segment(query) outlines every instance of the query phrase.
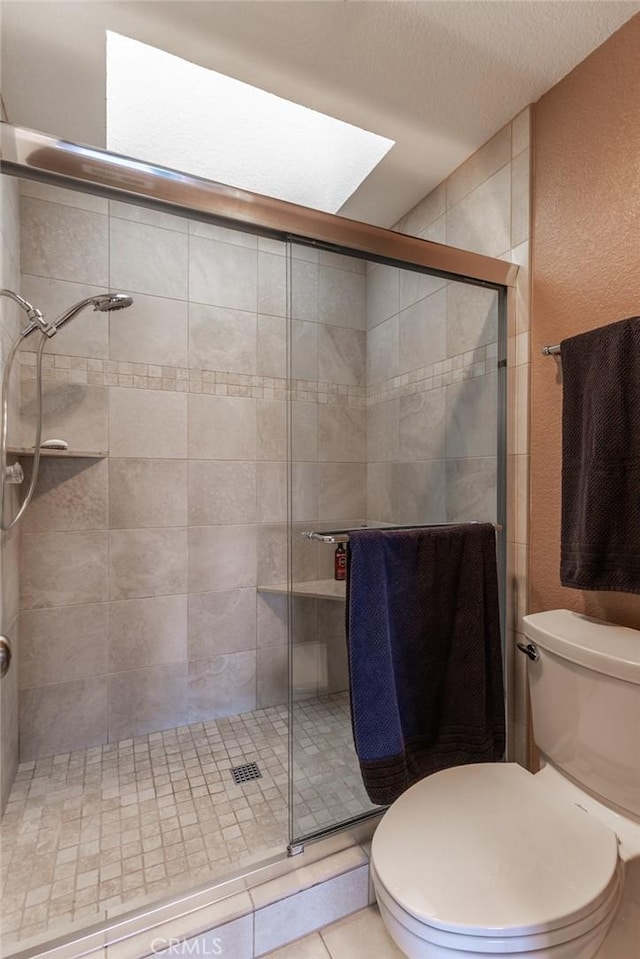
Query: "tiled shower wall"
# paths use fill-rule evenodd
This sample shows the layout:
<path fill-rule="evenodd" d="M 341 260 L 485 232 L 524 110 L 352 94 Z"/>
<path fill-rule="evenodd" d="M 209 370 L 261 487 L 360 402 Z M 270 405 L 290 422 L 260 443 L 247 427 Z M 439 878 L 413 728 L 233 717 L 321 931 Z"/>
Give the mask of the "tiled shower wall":
<path fill-rule="evenodd" d="M 36 498 L 22 526 L 21 599 L 24 648 L 20 672 L 21 751 L 26 759 L 287 701 L 286 605 L 282 597 L 262 597 L 256 586 L 286 581 L 287 538 L 286 401 L 286 258 L 283 244 L 73 192 L 26 183 L 22 185 L 22 291 L 52 317 L 80 298 L 110 289 L 131 292 L 136 304 L 129 310 L 108 315 L 87 310 L 50 341 L 45 373 L 45 438 L 63 438 L 76 450 L 109 452 L 104 458 L 46 458 Z M 354 470 L 364 470 L 364 275 L 359 261 L 336 263 L 298 247 L 292 266 L 293 352 L 294 514 L 301 526 L 332 515 L 333 491 Z M 34 443 L 34 355 L 23 356 L 21 400 L 24 446 Z M 317 576 L 317 555 L 300 541 L 300 579 Z"/>
<path fill-rule="evenodd" d="M 405 272 L 386 266 L 374 266 L 369 275 L 368 344 L 369 395 L 368 418 L 368 516 L 370 520 L 410 524 L 496 519 L 497 326 L 497 296 L 494 291 Z"/>
<path fill-rule="evenodd" d="M 529 305 L 530 301 L 529 254 L 531 189 L 530 160 L 531 109 L 526 108 L 395 225 L 399 231 L 487 255 L 509 260 L 519 265 L 514 324 L 507 330 L 507 598 L 506 674 L 511 685 L 508 694 L 509 726 L 509 757 L 528 766 L 528 707 L 526 685 L 526 657 L 514 653 L 516 639 L 522 640 L 522 617 L 527 611 L 528 566 L 529 382 Z M 447 308 L 447 348 L 448 354 L 460 328 L 465 327 L 467 381 L 446 390 L 459 389 L 459 417 L 472 429 L 462 435 L 451 422 L 447 438 L 463 456 L 457 464 L 447 463 L 447 470 L 459 471 L 457 489 L 447 489 L 446 517 L 454 520 L 459 506 L 481 513 L 477 518 L 493 518 L 486 511 L 494 493 L 492 475 L 487 471 L 487 483 L 474 479 L 476 466 L 480 475 L 488 461 L 489 438 L 482 426 L 488 407 L 473 409 L 474 402 L 487 403 L 486 381 L 494 377 L 493 314 L 485 294 L 476 288 L 462 289 L 455 285 L 448 288 Z M 459 313 L 456 300 L 467 297 L 469 309 Z M 452 370 L 442 369 L 433 376 L 455 376 L 455 361 Z M 423 424 L 424 428 L 432 407 L 428 403 Z M 461 446 L 458 437 L 465 435 L 468 446 Z"/>
<path fill-rule="evenodd" d="M 0 606 L 2 621 L 2 631 L 11 641 L 14 661 L 8 673 L 0 682 L 0 813 L 4 807 L 15 775 L 18 762 L 18 565 L 19 532 L 16 528 L 10 532 L 1 534 L 0 557 Z M 20 293 L 20 233 L 18 188 L 16 180 L 6 176 L 0 176 L 0 206 L 2 215 L 0 219 L 1 242 L 0 253 L 0 286 Z M 0 301 L 0 374 L 4 374 L 5 359 L 25 317 L 17 305 L 3 297 Z M 17 424 L 18 409 L 17 377 L 13 377 L 9 406 L 10 423 Z M 10 508 L 5 515 L 14 514 L 16 506 L 15 487 L 7 487 Z"/>

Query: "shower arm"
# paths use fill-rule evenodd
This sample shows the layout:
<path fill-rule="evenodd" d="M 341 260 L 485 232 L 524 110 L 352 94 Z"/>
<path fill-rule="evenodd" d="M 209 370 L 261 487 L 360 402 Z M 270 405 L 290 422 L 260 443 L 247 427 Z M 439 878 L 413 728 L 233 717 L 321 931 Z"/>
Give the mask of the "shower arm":
<path fill-rule="evenodd" d="M 41 311 L 15 292 L 7 288 L 2 288 L 0 291 L 0 296 L 4 296 L 12 300 L 22 308 L 32 322 L 20 332 L 20 336 L 24 338 L 34 331 L 39 330 L 44 333 L 49 337 L 53 336 L 56 331 L 54 326 L 46 321 Z"/>

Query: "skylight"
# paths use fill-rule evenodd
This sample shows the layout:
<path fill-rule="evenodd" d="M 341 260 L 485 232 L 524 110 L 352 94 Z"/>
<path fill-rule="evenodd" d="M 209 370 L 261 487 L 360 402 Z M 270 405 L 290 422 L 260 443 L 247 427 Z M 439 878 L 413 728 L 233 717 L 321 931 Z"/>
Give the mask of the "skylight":
<path fill-rule="evenodd" d="M 107 149 L 255 192 L 332 213 L 336 213 L 396 142 L 310 109 L 135 40 L 107 31 Z"/>

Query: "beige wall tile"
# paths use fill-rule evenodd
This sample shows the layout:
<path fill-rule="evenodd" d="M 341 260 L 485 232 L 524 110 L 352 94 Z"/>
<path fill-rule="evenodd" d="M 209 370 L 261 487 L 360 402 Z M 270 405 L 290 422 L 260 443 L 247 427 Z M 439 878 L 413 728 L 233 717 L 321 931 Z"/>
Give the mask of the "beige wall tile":
<path fill-rule="evenodd" d="M 193 527 L 188 530 L 189 555 L 188 562 L 188 571 L 189 592 L 201 592 L 242 587 L 251 587 L 256 585 L 256 526 L 236 526 Z"/>
<path fill-rule="evenodd" d="M 356 517 L 366 516 L 366 476 L 367 468 L 365 463 L 321 463 L 317 465 L 318 495 L 318 519 L 323 523 L 344 521 Z"/>
<path fill-rule="evenodd" d="M 190 460 L 188 471 L 188 525 L 199 526 L 238 523 L 256 523 L 257 501 L 256 464 L 252 462 L 218 462 L 210 460 Z"/>
<path fill-rule="evenodd" d="M 188 696 L 187 721 L 191 723 L 206 721 L 213 718 L 251 711 L 256 708 L 256 651 L 250 651 L 231 653 L 189 663 Z"/>
<path fill-rule="evenodd" d="M 109 675 L 109 742 L 183 725 L 186 719 L 187 668 L 186 663 L 173 663 L 169 665 L 161 665 Z"/>
<path fill-rule="evenodd" d="M 188 647 L 190 660 L 212 659 L 221 654 L 232 653 L 254 649 L 256 645 L 256 592 L 253 587 L 210 592 L 192 593 L 188 599 Z"/>
<path fill-rule="evenodd" d="M 191 368 L 250 374 L 257 374 L 257 323 L 255 313 L 251 313 L 192 303 L 189 307 L 189 364 Z"/>
<path fill-rule="evenodd" d="M 432 459 L 442 459 L 446 457 L 446 436 L 447 418 L 446 387 L 402 397 L 398 400 L 398 449 L 396 458 L 405 461 L 412 461 Z"/>
<path fill-rule="evenodd" d="M 394 228 L 403 233 L 415 236 L 421 235 L 428 227 L 444 215 L 446 207 L 446 188 L 444 182 L 433 190 L 405 215 Z"/>
<path fill-rule="evenodd" d="M 287 596 L 257 592 L 257 647 L 285 646 L 288 640 L 288 631 L 289 613 Z"/>
<path fill-rule="evenodd" d="M 291 513 L 294 522 L 313 521 L 318 517 L 318 493 L 320 481 L 318 467 L 316 463 L 293 463 L 291 467 Z"/>
<path fill-rule="evenodd" d="M 25 532 L 106 529 L 107 523 L 108 469 L 106 460 L 42 457 L 40 463 L 39 475 L 34 496 L 23 518 L 21 528 Z"/>
<path fill-rule="evenodd" d="M 364 461 L 366 454 L 366 411 L 362 409 L 328 405 L 318 407 L 318 457 L 319 461 L 346 462 Z"/>
<path fill-rule="evenodd" d="M 485 376 L 452 384 L 447 387 L 447 452 L 449 457 L 470 457 L 495 455 L 496 447 L 497 383 L 497 374 L 493 373 Z"/>
<path fill-rule="evenodd" d="M 128 220 L 110 218 L 110 284 L 119 289 L 181 300 L 187 299 L 188 292 L 187 277 L 187 236 L 182 233 Z"/>
<path fill-rule="evenodd" d="M 43 424 L 42 439 L 60 438 L 67 441 L 71 449 L 90 451 L 106 451 L 108 447 L 108 392 L 106 387 L 59 383 L 47 381 L 43 385 Z M 35 381 L 22 381 L 20 395 L 20 445 L 33 448 L 36 420 L 36 406 Z"/>
<path fill-rule="evenodd" d="M 258 249 L 259 243 L 262 250 L 262 244 L 269 244 L 268 251 L 284 255 L 286 247 L 284 241 L 272 240 L 259 237 L 254 234 L 197 220 L 192 219 L 188 221 L 190 235 L 218 241 L 254 250 Z"/>
<path fill-rule="evenodd" d="M 368 332 L 366 357 L 367 365 L 367 384 L 372 385 L 393 377 L 399 374 L 399 317 L 395 316 L 380 323 Z"/>
<path fill-rule="evenodd" d="M 447 285 L 447 280 L 441 277 L 433 276 L 408 269 L 401 269 L 400 274 L 400 309 L 404 310 L 436 292 Z"/>
<path fill-rule="evenodd" d="M 286 459 L 287 451 L 287 413 L 286 402 L 279 400 L 257 400 L 256 405 L 257 429 L 257 458 L 263 460 L 282 461 Z"/>
<path fill-rule="evenodd" d="M 159 227 L 168 230 L 184 233 L 188 232 L 189 222 L 187 218 L 179 216 L 131 203 L 111 200 L 109 204 L 109 211 L 112 217 Z"/>
<path fill-rule="evenodd" d="M 109 458 L 109 524 L 112 529 L 128 528 L 185 526 L 187 521 L 187 460 Z"/>
<path fill-rule="evenodd" d="M 447 327 L 447 292 L 444 288 L 400 312 L 399 320 L 399 360 L 398 373 L 402 374 L 442 360 L 446 355 Z"/>
<path fill-rule="evenodd" d="M 287 322 L 284 317 L 259 314 L 257 321 L 257 374 L 263 376 L 283 378 L 287 376 Z"/>
<path fill-rule="evenodd" d="M 286 582 L 287 577 L 287 527 L 283 525 L 269 524 L 257 527 L 257 582 L 261 585 L 267 585 Z M 298 569 L 295 552 L 292 559 L 294 570 Z M 298 545 L 294 531 L 293 538 L 294 549 Z"/>
<path fill-rule="evenodd" d="M 19 667 L 21 687 L 33 687 L 55 683 L 61 683 L 104 674 L 107 670 L 108 628 L 108 607 L 106 603 L 22 611 L 20 619 L 21 633 Z"/>
<path fill-rule="evenodd" d="M 286 317 L 287 303 L 286 295 L 287 291 L 286 260 L 283 255 L 276 255 L 266 252 L 258 252 L 258 303 L 257 308 L 260 313 L 281 317 Z"/>
<path fill-rule="evenodd" d="M 23 272 L 104 287 L 108 285 L 108 221 L 106 216 L 86 210 L 27 197 L 21 197 L 21 265 Z"/>
<path fill-rule="evenodd" d="M 400 284 L 398 268 L 378 264 L 367 274 L 367 328 L 370 330 L 385 320 L 397 314 L 400 308 Z"/>
<path fill-rule="evenodd" d="M 108 541 L 106 532 L 74 532 L 35 533 L 23 534 L 20 553 L 20 574 L 21 608 L 28 609 L 104 602 L 107 597 L 107 557 Z"/>
<path fill-rule="evenodd" d="M 320 327 L 318 334 L 318 378 L 322 381 L 350 385 L 365 385 L 366 362 L 365 358 L 366 346 L 365 333 L 358 330 L 349 330 L 336 327 Z"/>
<path fill-rule="evenodd" d="M 447 242 L 453 246 L 491 256 L 499 256 L 510 249 L 511 193 L 511 171 L 508 164 L 492 176 L 447 211 Z"/>
<path fill-rule="evenodd" d="M 447 507 L 446 518 L 448 522 L 471 522 L 480 521 L 495 522 L 497 518 L 497 479 L 496 456 L 467 459 L 451 459 L 446 462 Z"/>
<path fill-rule="evenodd" d="M 450 283 L 447 289 L 447 356 L 451 357 L 497 341 L 498 331 L 498 297 L 495 291 L 464 283 Z"/>
<path fill-rule="evenodd" d="M 199 395 L 191 394 L 189 398 L 189 425 L 188 456 L 195 459 L 252 460 L 256 458 L 256 401 L 249 398 Z"/>
<path fill-rule="evenodd" d="M 288 511 L 287 502 L 288 471 L 286 462 L 260 462 L 256 464 L 257 498 L 257 521 L 265 523 L 286 523 Z"/>
<path fill-rule="evenodd" d="M 100 197 L 74 190 L 70 190 L 48 184 L 26 179 L 16 181 L 19 185 L 19 192 L 21 196 L 29 197 L 100 213 L 107 214 L 109 201 Z"/>
<path fill-rule="evenodd" d="M 194 302 L 256 313 L 258 308 L 257 287 L 257 251 L 223 242 L 192 236 L 189 247 L 189 299 Z"/>
<path fill-rule="evenodd" d="M 296 461 L 314 461 L 317 457 L 317 426 L 318 408 L 316 404 L 293 401 L 291 405 L 292 459 Z"/>
<path fill-rule="evenodd" d="M 326 250 L 319 250 L 318 263 L 322 266 L 330 266 L 339 269 L 361 274 L 366 275 L 367 271 L 367 260 L 352 256 L 348 256 L 344 254 Z"/>
<path fill-rule="evenodd" d="M 257 654 L 257 708 L 265 708 L 269 706 L 284 704 L 288 701 L 288 652 L 286 644 L 281 646 L 271 646 L 258 649 Z"/>
<path fill-rule="evenodd" d="M 317 263 L 317 251 L 312 251 L 316 253 L 316 262 L 310 262 L 302 261 L 296 258 L 292 262 L 290 278 L 291 290 L 291 314 L 293 319 L 305 321 L 318 322 L 319 276 L 319 269 Z"/>
<path fill-rule="evenodd" d="M 181 594 L 187 592 L 187 541 L 186 530 L 177 528 L 159 529 L 148 529 L 112 530 L 109 535 L 109 595 L 112 600 L 128 599 L 162 595 Z"/>
<path fill-rule="evenodd" d="M 188 367 L 188 308 L 185 302 L 158 296 L 152 296 L 132 291 L 133 304 L 126 312 L 118 311 L 109 315 L 109 357 L 114 360 L 165 366 Z"/>
<path fill-rule="evenodd" d="M 108 314 L 95 310 L 89 306 L 58 331 L 55 336 L 49 339 L 46 348 L 47 353 L 97 358 L 106 358 L 108 354 Z M 106 293 L 107 287 L 83 284 L 22 273 L 20 293 L 43 312 L 46 320 L 51 321 L 59 316 L 72 305 L 88 297 Z M 31 336 L 24 341 L 23 350 L 36 351 L 39 337 Z M 123 315 L 118 311 L 118 318 Z"/>
<path fill-rule="evenodd" d="M 446 182 L 447 202 L 447 208 L 451 207 L 478 187 L 509 162 L 511 158 L 511 127 L 508 123 L 475 153 L 453 172 Z"/>
<path fill-rule="evenodd" d="M 109 608 L 108 672 L 119 672 L 149 666 L 187 661 L 187 595 L 176 595 L 111 602 Z"/>
<path fill-rule="evenodd" d="M 25 689 L 20 692 L 20 753 L 22 762 L 99 744 L 107 741 L 107 679 L 103 676 Z"/>
<path fill-rule="evenodd" d="M 401 524 L 439 523 L 446 521 L 446 460 L 430 460 L 425 462 L 417 462 L 392 464 L 392 521 Z"/>
<path fill-rule="evenodd" d="M 393 492 L 393 478 L 394 464 L 389 463 L 368 463 L 367 468 L 367 519 L 371 522 L 396 522 L 394 515 Z"/>
<path fill-rule="evenodd" d="M 366 330 L 366 277 L 361 274 L 321 265 L 319 273 L 319 322 L 357 330 Z"/>
<path fill-rule="evenodd" d="M 110 455 L 114 457 L 184 459 L 187 454 L 187 395 L 153 390 L 139 390 L 123 388 L 110 388 L 109 396 Z"/>
<path fill-rule="evenodd" d="M 367 407 L 367 459 L 369 463 L 377 461 L 382 462 L 396 460 L 399 454 L 399 399 L 393 399 Z"/>
<path fill-rule="evenodd" d="M 293 319 L 291 325 L 291 368 L 293 377 L 314 380 L 318 378 L 319 349 L 318 342 L 319 328 L 317 323 Z"/>

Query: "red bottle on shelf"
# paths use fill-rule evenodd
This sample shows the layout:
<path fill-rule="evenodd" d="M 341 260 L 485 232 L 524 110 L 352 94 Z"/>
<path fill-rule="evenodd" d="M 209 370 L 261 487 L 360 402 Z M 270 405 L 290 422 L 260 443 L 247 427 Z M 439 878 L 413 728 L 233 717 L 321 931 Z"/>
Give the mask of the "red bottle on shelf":
<path fill-rule="evenodd" d="M 335 580 L 342 581 L 346 580 L 346 564 L 347 556 L 344 544 L 340 543 L 335 550 L 334 561 L 334 576 Z"/>

